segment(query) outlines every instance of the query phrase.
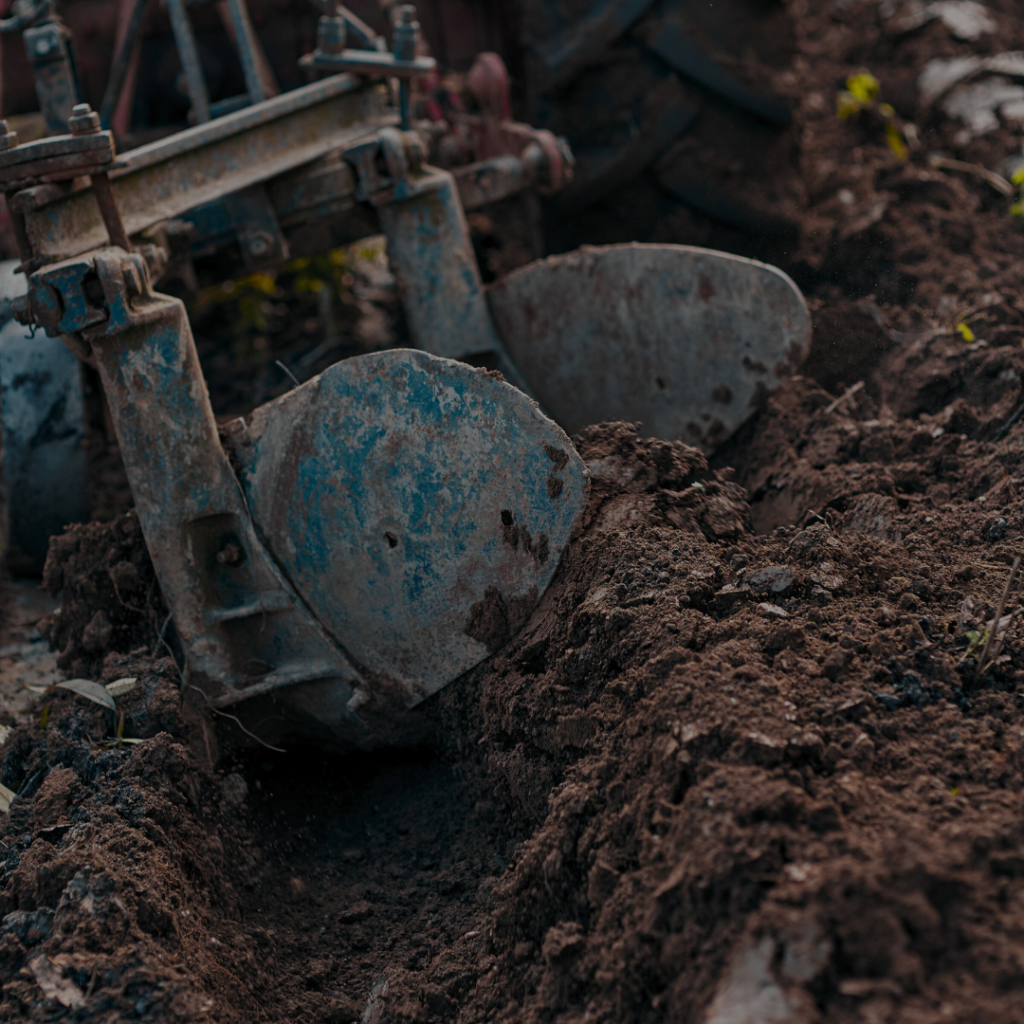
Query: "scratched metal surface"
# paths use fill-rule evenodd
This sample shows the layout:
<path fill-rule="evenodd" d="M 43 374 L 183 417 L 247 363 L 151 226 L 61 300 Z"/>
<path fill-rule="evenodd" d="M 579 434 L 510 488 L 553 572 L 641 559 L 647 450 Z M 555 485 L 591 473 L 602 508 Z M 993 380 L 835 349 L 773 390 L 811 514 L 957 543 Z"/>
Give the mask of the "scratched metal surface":
<path fill-rule="evenodd" d="M 393 350 L 343 361 L 280 399 L 256 410 L 244 428 L 229 433 L 250 509 L 269 548 L 314 614 L 351 656 L 371 671 L 400 684 L 410 705 L 433 692 L 487 656 L 501 640 L 501 615 L 513 634 L 538 601 L 553 576 L 562 551 L 580 520 L 589 488 L 585 468 L 565 434 L 516 389 L 466 365 L 409 350 Z"/>
<path fill-rule="evenodd" d="M 810 344 L 811 323 L 803 296 L 788 276 L 774 267 L 743 258 L 693 247 L 631 244 L 581 250 L 529 264 L 489 288 L 490 308 L 504 346 L 548 413 L 571 434 L 590 423 L 612 420 L 641 421 L 644 434 L 685 441 L 710 452 L 747 418 L 763 396 L 799 366 Z"/>
<path fill-rule="evenodd" d="M 388 243 L 388 255 L 397 280 L 411 333 L 417 346 L 435 355 L 458 359 L 474 353 L 493 351 L 499 346 L 488 313 L 478 266 L 472 249 L 467 222 L 453 178 L 447 172 L 437 171 L 416 179 L 423 191 L 413 197 L 378 206 L 378 215 Z M 428 181 L 435 187 L 423 187 L 422 182 Z"/>

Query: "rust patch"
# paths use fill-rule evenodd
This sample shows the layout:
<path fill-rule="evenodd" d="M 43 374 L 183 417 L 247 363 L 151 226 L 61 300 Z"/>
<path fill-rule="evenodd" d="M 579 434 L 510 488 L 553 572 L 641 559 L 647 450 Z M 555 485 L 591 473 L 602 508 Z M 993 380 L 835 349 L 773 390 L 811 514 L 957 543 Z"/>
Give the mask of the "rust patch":
<path fill-rule="evenodd" d="M 703 275 L 700 277 L 699 290 L 700 298 L 704 301 L 708 301 L 716 295 L 716 290 L 710 279 Z"/>
<path fill-rule="evenodd" d="M 560 496 L 564 485 L 562 480 L 552 475 L 548 477 L 546 489 L 549 499 L 554 500 Z"/>
<path fill-rule="evenodd" d="M 729 404 L 733 398 L 733 393 L 729 387 L 723 384 L 718 384 L 711 392 L 711 397 L 712 401 L 725 405 Z"/>
<path fill-rule="evenodd" d="M 744 356 L 742 362 L 745 369 L 749 372 L 761 374 L 768 374 L 768 369 L 764 364 L 757 360 L 753 360 L 748 356 Z"/>
<path fill-rule="evenodd" d="M 542 533 L 539 539 L 535 556 L 540 565 L 544 565 L 549 557 L 549 540 L 546 534 Z"/>
<path fill-rule="evenodd" d="M 501 511 L 501 517 L 503 537 L 504 543 L 511 547 L 513 550 L 517 549 L 519 541 L 519 528 L 515 523 L 514 516 L 510 510 L 505 509 Z"/>
<path fill-rule="evenodd" d="M 564 468 L 569 459 L 568 453 L 561 449 L 546 443 L 543 447 L 546 455 L 556 467 L 558 469 Z"/>
<path fill-rule="evenodd" d="M 495 586 L 487 587 L 484 598 L 472 605 L 468 622 L 463 630 L 464 634 L 484 645 L 490 654 L 495 653 L 513 636 L 518 633 L 529 617 L 537 603 L 536 587 L 531 587 L 527 593 L 507 600 Z"/>

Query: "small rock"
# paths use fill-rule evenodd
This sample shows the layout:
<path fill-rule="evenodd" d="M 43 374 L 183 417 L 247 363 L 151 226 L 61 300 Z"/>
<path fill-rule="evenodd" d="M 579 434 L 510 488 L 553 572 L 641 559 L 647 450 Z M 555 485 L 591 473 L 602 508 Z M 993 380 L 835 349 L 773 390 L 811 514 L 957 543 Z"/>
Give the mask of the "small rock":
<path fill-rule="evenodd" d="M 796 569 L 791 566 L 768 566 L 762 569 L 756 570 L 746 575 L 745 582 L 751 589 L 766 591 L 778 594 L 782 593 L 791 587 L 796 578 Z"/>
<path fill-rule="evenodd" d="M 220 787 L 222 798 L 231 807 L 238 808 L 243 805 L 248 795 L 248 785 L 245 779 L 238 773 L 232 773 L 224 778 L 221 782 Z"/>
<path fill-rule="evenodd" d="M 364 859 L 365 853 L 362 849 L 356 848 L 345 848 L 340 853 L 340 857 L 343 862 L 348 863 L 355 863 Z"/>
<path fill-rule="evenodd" d="M 781 607 L 772 603 L 762 602 L 756 606 L 757 614 L 770 619 L 780 619 L 789 617 L 787 612 Z"/>
<path fill-rule="evenodd" d="M 293 876 L 289 881 L 289 889 L 293 898 L 298 899 L 304 896 L 307 890 L 305 882 L 297 877 Z"/>
<path fill-rule="evenodd" d="M 994 542 L 1003 539 L 1008 524 L 1006 519 L 998 516 L 990 526 L 986 534 L 986 539 L 990 542 Z"/>
<path fill-rule="evenodd" d="M 835 681 L 847 667 L 852 659 L 852 652 L 841 648 L 835 648 L 827 657 L 822 667 L 822 674 L 831 681 Z"/>
<path fill-rule="evenodd" d="M 875 620 L 878 625 L 886 627 L 892 626 L 896 620 L 896 614 L 892 608 L 887 605 L 882 605 L 875 614 Z"/>
<path fill-rule="evenodd" d="M 82 643 L 86 650 L 92 653 L 98 653 L 104 650 L 108 645 L 112 635 L 113 627 L 104 611 L 100 610 L 95 613 L 85 628 L 82 635 Z"/>
<path fill-rule="evenodd" d="M 373 915 L 373 907 L 368 901 L 358 901 L 338 913 L 336 920 L 340 923 L 345 924 L 352 924 L 363 920 Z"/>
<path fill-rule="evenodd" d="M 582 950 L 586 940 L 582 927 L 576 922 L 560 922 L 549 929 L 545 936 L 542 949 L 543 954 L 546 960 L 553 962 L 565 959 Z"/>
<path fill-rule="evenodd" d="M 787 746 L 785 741 L 775 739 L 759 732 L 749 732 L 746 737 L 746 758 L 749 762 L 766 767 L 774 767 L 781 762 Z"/>

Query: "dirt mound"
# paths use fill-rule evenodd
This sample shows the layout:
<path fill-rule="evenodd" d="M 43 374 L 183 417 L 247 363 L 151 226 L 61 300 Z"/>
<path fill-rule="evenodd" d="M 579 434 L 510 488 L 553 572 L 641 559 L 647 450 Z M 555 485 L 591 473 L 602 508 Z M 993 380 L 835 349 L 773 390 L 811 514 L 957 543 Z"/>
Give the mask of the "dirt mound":
<path fill-rule="evenodd" d="M 760 538 L 750 533 L 738 486 L 714 477 L 698 452 L 614 425 L 588 430 L 576 441 L 595 478 L 588 520 L 538 610 L 515 640 L 427 705 L 446 747 L 349 760 L 251 749 L 213 775 L 202 767 L 203 736 L 180 719 L 173 663 L 111 658 L 108 673 L 138 673 L 143 689 L 126 697 L 127 735 L 160 734 L 131 750 L 111 746 L 114 715 L 67 695 L 55 698 L 46 730 L 23 730 L 7 741 L 0 779 L 20 793 L 0 832 L 9 851 L 2 880 L 5 1019 L 46 1019 L 60 1006 L 77 1007 L 83 1020 L 130 1012 L 145 1019 L 336 1021 L 386 1021 L 734 1019 L 755 1004 L 778 1021 L 889 1019 L 895 1012 L 972 1021 L 979 1005 L 996 1021 L 1017 1019 L 1020 947 L 1012 909 L 1024 898 L 1019 801 L 1024 714 L 1018 690 L 1022 662 L 1014 647 L 980 673 L 969 633 L 984 628 L 1004 579 L 1009 536 L 986 541 L 986 568 L 958 538 L 991 514 L 972 505 L 931 533 L 923 510 L 905 520 L 918 536 L 903 543 L 849 531 L 842 514 Z M 1016 522 L 1017 505 L 997 510 Z"/>
<path fill-rule="evenodd" d="M 1020 469 L 1024 312 L 1017 299 L 1024 244 L 1001 196 L 978 174 L 928 165 L 927 149 L 999 170 L 1020 147 L 1003 106 L 979 136 L 953 115 L 983 78 L 952 85 L 952 106 L 919 87 L 929 62 L 1024 47 L 1024 22 L 1012 3 L 987 5 L 993 29 L 971 43 L 954 35 L 937 5 L 855 3 L 812 5 L 793 0 L 796 58 L 779 78 L 793 104 L 802 160 L 793 195 L 806 195 L 801 234 L 785 258 L 811 298 L 816 342 L 802 375 L 787 382 L 711 462 L 683 444 L 642 438 L 627 424 L 592 427 L 574 439 L 594 479 L 584 528 L 527 625 L 488 660 L 423 704 L 434 745 L 338 759 L 306 748 L 279 753 L 209 723 L 181 697 L 183 679 L 156 641 L 165 618 L 134 520 L 77 529 L 55 545 L 47 582 L 64 597 L 50 634 L 72 673 L 140 680 L 120 701 L 131 745 L 117 745 L 116 716 L 65 692 L 41 699 L 38 726 L 15 730 L 0 747 L 0 780 L 19 794 L 0 823 L 0 1019 L 346 1022 L 768 1022 L 772 1024 L 1019 1021 L 1023 954 L 1019 923 L 1024 901 L 1024 662 L 1019 584 L 993 620 L 1024 530 Z M 902 118 L 917 122 L 923 149 L 905 164 L 888 145 L 877 119 L 837 120 L 834 93 L 866 66 Z M 700 242 L 680 208 L 661 222 L 671 241 Z"/>
<path fill-rule="evenodd" d="M 129 513 L 105 523 L 96 522 L 71 526 L 65 534 L 52 539 L 44 570 L 43 584 L 53 597 L 61 596 L 63 602 L 46 627 L 52 648 L 60 653 L 57 665 L 72 677 L 86 677 L 96 674 L 109 654 L 124 654 L 141 649 L 154 655 L 167 637 L 167 612 L 136 514 Z"/>

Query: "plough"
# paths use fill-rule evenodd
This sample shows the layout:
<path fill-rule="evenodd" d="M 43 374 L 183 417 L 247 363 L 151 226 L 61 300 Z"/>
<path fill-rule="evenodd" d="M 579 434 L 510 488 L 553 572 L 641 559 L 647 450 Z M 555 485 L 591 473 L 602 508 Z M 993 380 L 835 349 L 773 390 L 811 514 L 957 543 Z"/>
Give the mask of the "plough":
<path fill-rule="evenodd" d="M 757 397 L 800 362 L 809 340 L 808 314 L 797 288 L 778 270 L 734 257 L 678 246 L 629 246 L 587 250 L 531 264 L 485 294 L 469 239 L 459 177 L 427 162 L 425 140 L 409 126 L 407 92 L 399 88 L 397 113 L 380 78 L 423 74 L 429 61 L 415 56 L 415 10 L 406 5 L 399 13 L 393 51 L 350 47 L 344 7 L 325 14 L 310 65 L 333 74 L 122 155 L 87 104 L 75 105 L 66 134 L 20 145 L 11 132 L 0 135 L 0 179 L 18 244 L 28 292 L 11 303 L 15 320 L 60 340 L 99 373 L 147 543 L 194 682 L 216 707 L 270 699 L 295 728 L 367 747 L 386 738 L 386 723 L 486 657 L 526 622 L 583 517 L 589 474 L 562 428 L 610 418 L 642 419 L 656 432 L 713 447 L 747 417 Z M 329 221 L 339 234 L 365 232 L 368 219 L 385 236 L 416 350 L 391 350 L 346 360 L 218 431 L 183 303 L 154 289 L 170 258 L 227 239 L 250 267 L 287 259 L 304 224 Z M 538 133 L 507 127 L 518 151 L 493 153 L 460 179 L 487 196 L 533 181 L 552 187 L 570 166 L 563 145 Z M 485 355 L 500 376 L 468 366 Z"/>

